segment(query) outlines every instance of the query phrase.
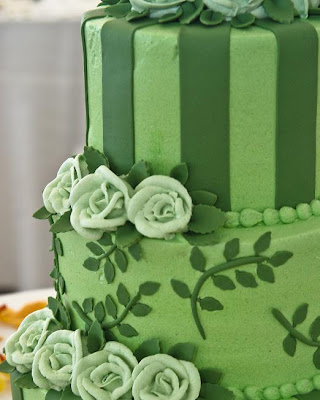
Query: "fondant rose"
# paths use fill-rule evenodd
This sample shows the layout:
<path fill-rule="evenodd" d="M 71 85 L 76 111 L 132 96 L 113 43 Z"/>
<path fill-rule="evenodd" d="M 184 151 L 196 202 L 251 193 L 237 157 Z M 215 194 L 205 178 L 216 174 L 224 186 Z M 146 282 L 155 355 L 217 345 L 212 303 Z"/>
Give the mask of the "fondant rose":
<path fill-rule="evenodd" d="M 80 180 L 89 173 L 87 165 L 83 155 L 79 155 L 74 158 L 67 159 L 62 165 L 59 170 L 56 178 L 45 187 L 43 194 L 43 201 L 46 209 L 51 213 L 61 215 L 70 210 L 70 194 Z"/>
<path fill-rule="evenodd" d="M 127 209 L 132 189 L 126 182 L 113 173 L 110 169 L 105 166 L 100 166 L 94 173 L 84 177 L 74 189 L 71 194 L 70 200 L 72 208 L 72 211 L 70 220 L 73 227 L 80 235 L 89 240 L 99 240 L 105 231 L 113 231 L 127 222 Z"/>
<path fill-rule="evenodd" d="M 244 13 L 251 12 L 258 8 L 262 4 L 263 0 L 203 0 L 206 6 L 213 11 L 222 13 L 227 19 L 231 19 L 231 18 Z"/>
<path fill-rule="evenodd" d="M 73 379 L 74 383 L 74 393 L 80 396 L 84 400 L 103 400 L 110 399 L 114 400 L 127 398 L 131 400 L 131 390 L 133 382 L 132 377 L 132 371 L 138 364 L 136 359 L 130 350 L 125 345 L 115 342 L 108 342 L 103 350 L 84 357 L 77 365 Z"/>
<path fill-rule="evenodd" d="M 131 222 L 135 224 L 137 230 L 146 237 L 155 238 L 170 238 L 176 233 L 186 231 L 192 214 L 192 201 L 190 196 L 184 186 L 178 181 L 172 178 L 165 176 L 156 175 L 145 179 L 137 187 L 134 195 L 129 202 L 128 213 L 128 217 Z"/>
<path fill-rule="evenodd" d="M 73 331 L 65 330 L 60 330 L 51 334 L 41 348 L 36 353 L 32 369 L 32 375 L 34 383 L 40 388 L 48 390 L 53 389 L 57 391 L 62 391 L 65 387 L 69 386 L 72 381 L 72 377 L 74 369 L 77 364 L 83 356 L 83 343 L 80 330 Z"/>
<path fill-rule="evenodd" d="M 149 11 L 150 18 L 160 18 L 167 14 L 176 13 L 179 7 L 179 5 L 183 3 L 188 0 L 129 0 L 132 6 L 132 10 L 134 10 L 140 13 L 145 11 Z"/>
<path fill-rule="evenodd" d="M 5 347 L 6 356 L 8 363 L 16 368 L 19 373 L 26 373 L 31 371 L 34 358 L 36 353 L 41 347 L 49 335 L 49 324 L 52 323 L 58 327 L 58 323 L 55 319 L 51 310 L 46 308 L 35 312 L 26 317 L 17 330 L 7 341 Z"/>
<path fill-rule="evenodd" d="M 199 373 L 197 369 L 192 363 L 184 361 L 180 361 L 168 355 L 162 354 L 147 357 L 140 362 L 133 372 L 133 378 L 134 382 L 132 391 L 134 400 L 158 399 L 165 400 L 196 400 L 199 396 L 201 385 L 201 381 Z"/>
<path fill-rule="evenodd" d="M 320 0 L 309 0 L 309 8 L 318 8 L 320 5 Z"/>

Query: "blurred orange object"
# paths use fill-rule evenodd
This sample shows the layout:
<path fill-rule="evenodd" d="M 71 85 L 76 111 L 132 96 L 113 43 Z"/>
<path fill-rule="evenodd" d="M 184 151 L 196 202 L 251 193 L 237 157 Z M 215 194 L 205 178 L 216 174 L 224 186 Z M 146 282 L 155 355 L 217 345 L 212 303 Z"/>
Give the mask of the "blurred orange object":
<path fill-rule="evenodd" d="M 8 382 L 9 384 L 9 379 L 10 379 L 8 374 L 6 374 L 0 373 L 0 393 L 4 391 L 7 387 Z M 5 360 L 5 356 L 1 354 L 0 355 L 0 363 L 4 362 Z"/>
<path fill-rule="evenodd" d="M 13 328 L 18 328 L 19 326 L 26 316 L 35 311 L 42 309 L 47 306 L 47 302 L 42 301 L 38 301 L 36 302 L 29 303 L 20 309 L 21 310 L 16 311 L 10 308 L 5 305 L 0 306 L 0 322 L 15 327 Z"/>

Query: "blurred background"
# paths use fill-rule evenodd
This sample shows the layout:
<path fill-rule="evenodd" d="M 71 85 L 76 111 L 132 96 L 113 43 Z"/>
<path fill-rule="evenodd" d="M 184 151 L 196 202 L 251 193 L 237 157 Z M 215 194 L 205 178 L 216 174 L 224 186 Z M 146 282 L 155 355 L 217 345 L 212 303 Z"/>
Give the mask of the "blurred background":
<path fill-rule="evenodd" d="M 0 192 L 0 293 L 46 287 L 52 284 L 48 276 L 52 268 L 52 257 L 48 250 L 50 245 L 50 236 L 47 222 L 34 220 L 31 215 L 42 206 L 42 190 L 47 183 L 54 178 L 61 163 L 71 155 L 81 151 L 85 140 L 85 126 L 83 64 L 80 31 L 81 14 L 85 11 L 96 7 L 98 0 L 0 0 L 0 161 L 1 181 Z"/>

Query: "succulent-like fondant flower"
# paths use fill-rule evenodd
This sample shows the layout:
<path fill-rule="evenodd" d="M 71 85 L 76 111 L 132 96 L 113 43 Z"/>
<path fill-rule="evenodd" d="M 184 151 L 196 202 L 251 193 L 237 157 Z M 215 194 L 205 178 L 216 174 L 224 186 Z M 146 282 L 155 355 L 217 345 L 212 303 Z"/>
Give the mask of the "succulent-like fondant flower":
<path fill-rule="evenodd" d="M 156 175 L 147 178 L 140 183 L 136 188 L 134 196 L 130 199 L 128 210 L 128 217 L 131 222 L 135 224 L 137 230 L 143 235 L 150 238 L 170 238 L 176 233 L 187 231 L 186 230 L 192 214 L 192 201 L 188 192 L 180 182 L 173 178 L 165 176 Z"/>
<path fill-rule="evenodd" d="M 143 359 L 133 371 L 133 394 L 134 400 L 156 399 L 167 400 L 196 400 L 199 396 L 201 385 L 201 381 L 199 373 L 196 367 L 190 362 L 178 360 L 168 355 L 161 354 L 147 357 Z"/>
<path fill-rule="evenodd" d="M 45 208 L 51 213 L 61 215 L 70 210 L 70 195 L 75 186 L 76 186 L 83 177 L 89 174 L 86 162 L 83 155 L 79 155 L 74 158 L 70 158 L 65 161 L 60 168 L 55 179 L 46 186 L 43 193 L 43 200 Z"/>
<path fill-rule="evenodd" d="M 262 4 L 263 0 L 204 0 L 205 5 L 210 9 L 216 12 L 220 12 L 228 19 L 244 13 L 251 12 L 258 8 Z"/>
<path fill-rule="evenodd" d="M 74 393 L 80 396 L 84 400 L 103 400 L 108 399 L 112 400 L 123 399 L 131 399 L 131 390 L 133 382 L 132 377 L 132 371 L 138 364 L 136 359 L 130 350 L 125 345 L 115 342 L 108 342 L 103 350 L 84 357 L 77 365 L 73 379 L 74 383 Z"/>
<path fill-rule="evenodd" d="M 188 0 L 129 0 L 132 6 L 132 10 L 136 11 L 140 13 L 145 11 L 149 11 L 151 18 L 159 18 L 167 14 L 175 13 L 179 7 L 179 5 L 183 3 Z"/>
<path fill-rule="evenodd" d="M 51 334 L 41 348 L 36 353 L 32 369 L 32 375 L 34 383 L 40 388 L 48 390 L 53 389 L 57 391 L 61 391 L 71 383 L 74 369 L 77 364 L 84 355 L 83 342 L 80 330 L 73 331 L 65 330 L 60 330 Z"/>
<path fill-rule="evenodd" d="M 82 179 L 72 192 L 70 199 L 72 210 L 70 221 L 74 229 L 83 237 L 90 240 L 99 240 L 105 231 L 114 231 L 120 226 L 124 225 L 127 221 L 127 209 L 132 189 L 126 182 L 116 175 L 107 166 L 101 166 L 92 174 L 88 175 Z"/>
<path fill-rule="evenodd" d="M 44 308 L 33 313 L 27 316 L 21 324 L 18 329 L 7 341 L 5 347 L 7 362 L 16 368 L 19 373 L 26 373 L 31 371 L 34 358 L 36 353 L 41 347 L 49 335 L 49 331 L 48 329 L 51 322 L 58 327 L 58 323 L 55 319 L 51 310 L 47 308 Z"/>

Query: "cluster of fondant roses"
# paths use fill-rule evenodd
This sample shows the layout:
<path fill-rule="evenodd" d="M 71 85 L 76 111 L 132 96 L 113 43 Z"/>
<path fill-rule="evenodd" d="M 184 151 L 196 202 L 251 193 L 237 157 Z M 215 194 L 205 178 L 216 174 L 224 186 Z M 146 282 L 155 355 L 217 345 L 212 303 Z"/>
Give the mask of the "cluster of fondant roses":
<path fill-rule="evenodd" d="M 11 336 L 6 344 L 6 352 L 7 362 L 22 374 L 32 373 L 32 380 L 37 387 L 47 390 L 54 390 L 60 392 L 71 385 L 72 392 L 84 400 L 127 399 L 141 400 L 145 399 L 180 400 L 194 400 L 198 398 L 201 386 L 201 380 L 197 368 L 190 362 L 182 361 L 165 354 L 159 354 L 147 357 L 138 362 L 132 351 L 124 345 L 117 342 L 108 342 L 103 349 L 95 353 L 88 354 L 85 335 L 79 330 L 74 331 L 62 330 L 50 331 L 50 327 L 54 326 L 59 327 L 50 309 L 43 309 L 28 316 L 19 327 L 18 331 Z"/>
<path fill-rule="evenodd" d="M 134 190 L 124 178 L 116 175 L 105 165 L 99 166 L 94 173 L 89 173 L 88 166 L 83 155 L 79 155 L 74 158 L 70 158 L 62 164 L 55 179 L 47 185 L 43 193 L 43 199 L 45 207 L 49 212 L 60 216 L 71 210 L 70 222 L 75 231 L 85 238 L 91 240 L 99 240 L 105 231 L 111 232 L 131 221 L 142 235 L 151 238 L 170 238 L 176 233 L 186 231 L 192 214 L 192 201 L 188 192 L 180 182 L 171 177 L 159 175 L 150 176 L 144 179 Z"/>

